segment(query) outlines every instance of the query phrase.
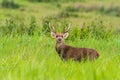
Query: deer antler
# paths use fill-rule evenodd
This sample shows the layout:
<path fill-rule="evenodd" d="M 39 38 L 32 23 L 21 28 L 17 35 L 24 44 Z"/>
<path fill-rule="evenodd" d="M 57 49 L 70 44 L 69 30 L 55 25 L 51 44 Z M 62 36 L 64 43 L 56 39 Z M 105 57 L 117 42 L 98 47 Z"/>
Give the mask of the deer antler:
<path fill-rule="evenodd" d="M 65 28 L 64 33 L 68 32 L 70 30 L 71 24 L 71 22 L 66 29 Z"/>
<path fill-rule="evenodd" d="M 51 28 L 50 26 L 50 22 L 49 24 L 49 28 L 54 32 L 56 32 L 54 27 Z"/>

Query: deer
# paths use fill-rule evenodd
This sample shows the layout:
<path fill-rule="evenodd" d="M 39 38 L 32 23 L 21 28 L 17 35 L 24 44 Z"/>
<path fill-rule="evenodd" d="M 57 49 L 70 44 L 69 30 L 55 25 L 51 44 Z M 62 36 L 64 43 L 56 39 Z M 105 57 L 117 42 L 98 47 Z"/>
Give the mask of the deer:
<path fill-rule="evenodd" d="M 99 54 L 96 50 L 88 48 L 82 48 L 74 47 L 67 45 L 66 45 L 64 40 L 68 37 L 69 33 L 68 32 L 71 26 L 70 27 L 70 23 L 68 26 L 62 33 L 58 33 L 56 32 L 54 27 L 51 28 L 49 23 L 49 26 L 51 30 L 51 37 L 55 39 L 56 39 L 56 46 L 55 47 L 56 51 L 61 58 L 61 59 L 66 61 L 70 59 L 74 60 L 75 61 L 84 61 L 88 60 L 92 61 L 98 58 L 99 56 Z"/>

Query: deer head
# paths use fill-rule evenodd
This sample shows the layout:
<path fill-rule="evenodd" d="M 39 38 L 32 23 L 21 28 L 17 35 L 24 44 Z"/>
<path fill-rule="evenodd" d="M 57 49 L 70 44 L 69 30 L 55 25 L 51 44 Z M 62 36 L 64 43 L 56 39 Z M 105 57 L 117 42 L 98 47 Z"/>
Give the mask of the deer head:
<path fill-rule="evenodd" d="M 70 23 L 69 26 L 65 29 L 63 33 L 56 33 L 55 28 L 53 26 L 52 29 L 50 28 L 52 31 L 51 32 L 51 37 L 56 39 L 56 42 L 59 43 L 64 42 L 64 38 L 65 39 L 68 37 L 69 33 L 68 32 L 71 26 L 70 27 Z M 50 27 L 50 23 L 49 26 Z"/>

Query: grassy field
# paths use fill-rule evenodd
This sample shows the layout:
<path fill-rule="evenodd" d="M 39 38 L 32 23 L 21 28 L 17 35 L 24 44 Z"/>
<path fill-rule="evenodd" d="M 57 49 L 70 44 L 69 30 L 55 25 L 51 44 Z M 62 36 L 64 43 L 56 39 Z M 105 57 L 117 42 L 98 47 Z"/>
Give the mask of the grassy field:
<path fill-rule="evenodd" d="M 71 40 L 71 36 L 77 36 L 75 35 L 70 34 L 68 39 L 66 40 L 66 44 L 68 44 L 75 47 L 83 47 L 92 48 L 96 50 L 100 53 L 100 56 L 96 61 L 92 62 L 88 61 L 84 62 L 76 62 L 71 60 L 69 61 L 62 61 L 55 51 L 55 40 L 50 37 L 43 34 L 37 35 L 36 34 L 31 36 L 32 35 L 24 34 L 20 35 L 11 33 L 6 35 L 2 35 L 1 31 L 0 34 L 0 80 L 120 80 L 120 75 L 119 77 L 120 71 L 120 36 L 118 35 L 120 30 L 120 17 L 110 14 L 101 14 L 100 12 L 96 11 L 84 12 L 86 11 L 79 11 L 77 12 L 72 13 L 74 16 L 74 13 L 78 15 L 77 17 L 75 16 L 65 17 L 66 20 L 70 20 L 71 21 L 73 26 L 72 26 L 71 32 L 74 28 L 73 27 L 80 27 L 84 24 L 82 23 L 87 23 L 88 25 L 93 22 L 91 21 L 99 20 L 99 19 L 103 21 L 105 28 L 108 28 L 115 31 L 114 32 L 118 34 L 114 34 L 111 38 L 103 39 L 89 38 L 85 39 L 81 39 L 78 37 L 72 37 L 76 39 Z M 54 16 L 58 14 L 62 11 L 68 6 L 77 4 L 81 4 L 89 6 L 94 5 L 101 5 L 101 4 L 105 6 L 105 8 L 110 7 L 111 3 L 114 3 L 114 5 L 120 7 L 118 2 L 120 2 L 120 1 L 116 2 L 112 0 L 103 1 L 103 2 L 95 0 L 93 0 L 93 2 L 86 1 L 81 3 L 79 2 L 57 3 L 44 3 L 46 2 L 39 3 L 35 2 L 33 3 L 29 2 L 26 0 L 15 0 L 16 3 L 20 4 L 20 8 L 16 9 L 9 9 L 0 7 L 0 27 L 6 27 L 6 19 L 10 19 L 11 17 L 18 21 L 18 24 L 24 22 L 26 27 L 29 27 L 31 17 L 35 17 L 37 26 L 42 28 L 42 22 L 44 18 L 45 17 L 50 16 Z M 73 32 L 76 33 L 78 32 Z"/>
<path fill-rule="evenodd" d="M 120 50 L 120 38 L 118 39 L 113 39 L 108 41 L 91 39 L 78 41 L 73 42 L 68 40 L 67 43 L 69 43 L 69 45 L 83 47 L 93 48 L 100 52 L 100 58 L 98 59 L 94 62 L 90 62 L 88 61 L 84 63 L 85 62 L 80 62 L 82 63 L 71 61 L 65 62 L 61 60 L 55 51 L 54 47 L 55 45 L 55 41 L 48 37 L 42 36 L 41 37 L 37 36 L 32 37 L 24 35 L 24 36 L 21 37 L 17 36 L 13 38 L 14 37 L 1 37 L 0 42 L 0 67 L 1 71 L 0 74 L 0 78 L 4 80 L 29 80 L 39 80 L 37 79 L 44 80 L 75 80 L 89 80 L 87 79 L 94 80 L 102 80 L 100 79 L 109 80 L 119 80 L 120 78 L 119 76 L 120 72 L 119 73 L 120 67 L 120 54 L 119 56 Z"/>

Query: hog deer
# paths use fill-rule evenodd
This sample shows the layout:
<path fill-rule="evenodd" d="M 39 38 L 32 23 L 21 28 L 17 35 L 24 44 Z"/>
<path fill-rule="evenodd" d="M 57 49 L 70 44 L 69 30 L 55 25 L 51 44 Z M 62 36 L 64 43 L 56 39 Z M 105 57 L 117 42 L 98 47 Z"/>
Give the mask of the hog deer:
<path fill-rule="evenodd" d="M 56 39 L 56 44 L 55 48 L 58 54 L 63 60 L 67 60 L 72 59 L 76 61 L 79 61 L 84 60 L 84 61 L 88 59 L 89 60 L 93 60 L 99 57 L 99 54 L 96 50 L 87 48 L 78 48 L 70 46 L 65 44 L 64 39 L 66 39 L 68 37 L 69 33 L 68 32 L 70 28 L 70 23 L 68 27 L 66 28 L 68 29 L 65 29 L 63 33 L 56 33 L 56 32 L 54 27 L 50 27 L 50 24 L 49 26 L 51 30 L 51 37 Z"/>

